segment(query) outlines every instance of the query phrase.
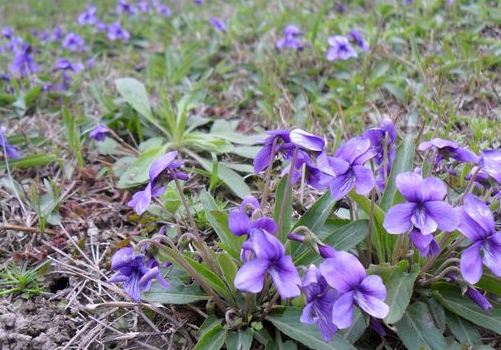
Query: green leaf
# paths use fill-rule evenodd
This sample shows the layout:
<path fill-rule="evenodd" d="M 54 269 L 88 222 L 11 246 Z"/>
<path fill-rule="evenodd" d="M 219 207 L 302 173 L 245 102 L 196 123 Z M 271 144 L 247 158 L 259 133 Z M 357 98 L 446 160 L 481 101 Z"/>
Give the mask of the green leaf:
<path fill-rule="evenodd" d="M 16 159 L 8 159 L 8 164 L 10 168 L 27 168 L 47 165 L 57 160 L 56 156 L 54 154 L 44 153 L 39 153 L 37 154 L 32 154 L 22 158 Z M 6 169 L 6 164 L 5 160 L 0 163 L 0 170 Z"/>
<path fill-rule="evenodd" d="M 278 236 L 281 242 L 284 243 L 287 241 L 287 236 L 290 232 L 291 227 L 292 205 L 292 191 L 289 191 L 287 198 L 284 199 L 284 194 L 287 184 L 288 176 L 284 176 L 281 180 L 277 189 L 275 197 L 276 198 L 273 217 L 275 222 L 279 222 L 280 213 L 283 199 L 285 200 L 285 204 L 284 216 L 283 221 L 281 227 L 278 227 Z"/>
<path fill-rule="evenodd" d="M 201 338 L 204 335 L 213 328 L 217 326 L 222 324 L 223 320 L 217 317 L 217 316 L 213 314 L 206 318 L 205 320 L 199 328 L 198 330 L 198 334 Z"/>
<path fill-rule="evenodd" d="M 209 298 L 202 289 L 197 284 L 185 285 L 177 278 L 170 279 L 167 277 L 172 286 L 168 289 L 164 288 L 157 283 L 153 283 L 150 289 L 146 292 L 142 293 L 141 297 L 144 300 L 151 303 L 156 302 L 163 304 L 185 304 L 194 303 L 202 300 L 206 300 Z"/>
<path fill-rule="evenodd" d="M 489 272 L 485 272 L 487 273 L 484 273 L 481 279 L 476 285 L 476 286 L 482 290 L 501 296 L 501 282 L 500 278 L 493 275 Z"/>
<path fill-rule="evenodd" d="M 199 340 L 193 350 L 217 350 L 221 349 L 225 342 L 226 336 L 226 330 L 219 324 L 212 328 L 207 331 Z"/>
<path fill-rule="evenodd" d="M 396 184 L 396 178 L 398 174 L 409 171 L 412 171 L 413 167 L 415 147 L 414 138 L 414 134 L 407 134 L 402 144 L 396 154 L 392 169 L 386 185 L 384 193 L 380 203 L 381 208 L 386 211 L 395 204 L 395 195 L 397 191 Z"/>
<path fill-rule="evenodd" d="M 227 349 L 244 350 L 249 350 L 251 349 L 254 333 L 253 329 L 248 328 L 245 330 L 239 330 L 236 332 L 231 332 L 227 333 L 226 343 L 227 345 Z"/>
<path fill-rule="evenodd" d="M 395 323 L 401 319 L 408 305 L 409 305 L 413 290 L 414 283 L 419 273 L 419 265 L 417 264 L 413 265 L 411 273 L 406 273 L 407 265 L 407 261 L 403 260 L 395 266 L 390 266 L 386 264 L 376 265 L 371 265 L 369 269 L 369 274 L 375 274 L 380 276 L 383 280 L 387 290 L 387 296 L 385 303 L 390 307 L 390 311 L 384 320 L 387 324 Z"/>
<path fill-rule="evenodd" d="M 217 172 L 218 176 L 227 186 L 233 193 L 242 199 L 246 197 L 250 194 L 250 190 L 249 186 L 245 183 L 244 179 L 237 173 L 228 167 L 218 163 Z M 186 151 L 189 155 L 197 161 L 206 171 L 210 173 L 213 169 L 213 162 L 205 159 L 199 156 L 195 153 L 190 151 Z"/>
<path fill-rule="evenodd" d="M 438 300 L 446 309 L 477 325 L 491 330 L 501 335 L 501 309 L 500 305 L 491 302 L 494 307 L 494 309 L 487 311 L 482 310 L 478 305 L 469 299 L 462 296 L 458 290 L 449 289 L 449 290 L 434 291 L 433 294 L 434 298 Z"/>
<path fill-rule="evenodd" d="M 234 301 L 233 295 L 224 282 L 219 276 L 203 264 L 200 263 L 186 256 L 184 257 L 187 261 L 196 271 L 209 285 L 215 292 L 227 300 Z"/>
<path fill-rule="evenodd" d="M 237 292 L 234 286 L 234 279 L 236 274 L 238 270 L 238 267 L 234 261 L 230 256 L 230 255 L 223 252 L 217 256 L 217 260 L 219 265 L 221 269 L 225 280 L 228 287 L 234 295 L 238 293 Z"/>
<path fill-rule="evenodd" d="M 152 163 L 166 152 L 167 148 L 167 145 L 150 148 L 146 151 L 142 153 L 131 162 L 120 176 L 117 187 L 121 189 L 133 187 L 139 185 L 146 183 L 149 179 L 149 170 Z"/>
<path fill-rule="evenodd" d="M 153 115 L 151 107 L 145 86 L 140 82 L 133 78 L 121 78 L 114 81 L 118 91 L 128 104 L 148 121 L 154 125 L 164 133 L 164 134 L 169 135 L 167 131 L 160 125 Z"/>
<path fill-rule="evenodd" d="M 239 259 L 241 246 L 245 239 L 245 237 L 239 237 L 231 233 L 228 227 L 228 214 L 219 210 L 213 197 L 207 191 L 203 191 L 200 195 L 200 201 L 204 209 L 207 219 L 224 246 L 228 247 L 227 252 L 236 259 Z"/>
<path fill-rule="evenodd" d="M 265 318 L 269 321 L 278 329 L 283 333 L 293 339 L 313 349 L 320 350 L 357 350 L 350 343 L 339 335 L 337 335 L 328 343 L 322 341 L 322 337 L 316 326 L 310 325 L 300 322 L 301 312 L 300 308 L 290 307 L 275 310 Z"/>
<path fill-rule="evenodd" d="M 401 320 L 397 323 L 394 326 L 400 339 L 408 350 L 441 350 L 448 349 L 447 343 L 440 330 L 435 325 L 433 318 L 427 305 L 421 302 L 416 302 L 408 307 Z"/>
<path fill-rule="evenodd" d="M 320 237 L 324 243 L 332 246 L 339 250 L 348 250 L 352 248 L 362 241 L 366 237 L 368 228 L 368 220 L 358 220 L 342 226 L 334 230 L 327 233 L 325 232 L 325 228 L 322 229 Z M 317 262 L 321 259 L 318 254 L 310 249 L 297 257 L 295 260 L 295 265 L 308 265 Z"/>
<path fill-rule="evenodd" d="M 386 213 L 374 202 L 374 213 L 372 233 L 372 241 L 374 245 L 379 261 L 387 261 L 386 259 L 391 256 L 391 251 L 387 251 L 387 247 L 384 242 L 389 239 L 394 239 L 394 237 L 388 237 L 390 236 L 384 228 L 383 224 Z M 369 218 L 371 214 L 371 200 L 364 196 L 358 194 L 354 191 L 351 191 L 349 195 L 352 200 L 365 212 Z"/>
<path fill-rule="evenodd" d="M 459 342 L 472 346 L 478 345 L 482 344 L 482 340 L 479 332 L 477 326 L 453 313 L 449 312 L 446 312 L 446 321 L 448 326 L 452 333 Z"/>

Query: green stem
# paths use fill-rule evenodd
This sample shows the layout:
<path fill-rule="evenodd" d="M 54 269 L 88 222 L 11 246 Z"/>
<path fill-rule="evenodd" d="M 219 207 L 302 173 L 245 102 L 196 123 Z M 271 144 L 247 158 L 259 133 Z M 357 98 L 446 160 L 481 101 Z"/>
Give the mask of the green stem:
<path fill-rule="evenodd" d="M 287 176 L 287 180 L 282 198 L 282 202 L 281 203 L 278 224 L 278 231 L 277 231 L 279 235 L 281 234 L 284 217 L 287 204 L 287 199 L 292 188 L 291 181 L 294 169 L 294 167 L 297 157 L 299 149 L 300 148 L 296 146 L 290 166 L 289 172 Z"/>

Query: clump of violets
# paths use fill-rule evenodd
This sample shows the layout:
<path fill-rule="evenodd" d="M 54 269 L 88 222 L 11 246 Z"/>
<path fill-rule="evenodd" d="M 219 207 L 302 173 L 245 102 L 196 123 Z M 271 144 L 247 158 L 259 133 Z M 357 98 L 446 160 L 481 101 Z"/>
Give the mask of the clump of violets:
<path fill-rule="evenodd" d="M 74 73 L 78 73 L 84 69 L 84 65 L 80 62 L 75 63 L 71 63 L 68 59 L 64 58 L 58 58 L 53 69 L 55 71 L 59 71 L 61 70 L 66 71 L 70 71 Z"/>
<path fill-rule="evenodd" d="M 147 209 L 151 202 L 152 198 L 158 197 L 166 191 L 165 182 L 175 179 L 184 180 L 188 180 L 188 175 L 178 169 L 183 165 L 184 162 L 176 161 L 178 151 L 171 151 L 153 162 L 149 171 L 149 181 L 145 189 L 134 194 L 131 200 L 126 204 L 130 207 L 134 208 L 139 215 L 143 214 Z"/>
<path fill-rule="evenodd" d="M 133 248 L 122 248 L 115 253 L 112 259 L 111 267 L 116 273 L 107 281 L 115 283 L 123 283 L 124 290 L 134 302 L 140 302 L 141 296 L 141 292 L 149 290 L 153 279 L 156 279 L 157 281 L 162 287 L 167 289 L 171 287 L 170 283 L 168 282 L 162 277 L 160 269 L 157 267 L 150 268 L 145 265 L 145 254 L 135 254 Z"/>
<path fill-rule="evenodd" d="M 224 21 L 216 17 L 211 17 L 210 20 L 211 25 L 215 28 L 214 29 L 220 32 L 224 32 L 223 33 L 227 32 L 227 27 Z"/>
<path fill-rule="evenodd" d="M 1 128 L 0 126 L 0 142 L 1 150 L 5 157 L 12 159 L 17 159 L 21 157 L 20 153 L 15 146 L 9 144 L 7 139 L 4 135 L 5 131 L 6 133 L 6 128 L 2 126 Z"/>
<path fill-rule="evenodd" d="M 136 12 L 136 8 L 132 5 L 127 2 L 128 1 L 123 0 L 119 0 L 116 5 L 116 12 L 118 15 L 125 14 L 130 15 L 134 15 Z"/>
<path fill-rule="evenodd" d="M 63 48 L 67 50 L 72 52 L 83 51 L 85 50 L 85 43 L 83 38 L 79 35 L 75 33 L 68 33 L 64 38 L 62 44 Z"/>
<path fill-rule="evenodd" d="M 11 74 L 20 76 L 21 77 L 25 77 L 41 70 L 36 64 L 32 55 L 33 51 L 32 47 L 28 44 L 24 44 L 21 48 L 14 49 L 14 56 L 12 62 L 10 66 L 10 70 Z"/>
<path fill-rule="evenodd" d="M 284 28 L 283 34 L 283 38 L 279 39 L 276 43 L 276 47 L 280 50 L 285 48 L 294 49 L 300 51 L 304 49 L 304 45 L 299 39 L 304 33 L 297 27 L 293 25 L 289 25 Z"/>
<path fill-rule="evenodd" d="M 494 216 L 485 203 L 478 199 L 473 194 L 467 194 L 464 198 L 462 206 L 458 209 L 460 220 L 458 230 L 473 243 L 462 252 L 460 265 L 462 274 L 465 280 L 472 284 L 477 283 L 481 278 L 483 271 L 482 266 L 484 265 L 490 269 L 492 273 L 501 278 L 501 232 L 496 231 Z"/>
<path fill-rule="evenodd" d="M 328 42 L 329 46 L 326 56 L 327 60 L 332 61 L 343 60 L 347 60 L 351 58 L 355 58 L 359 56 L 351 45 L 349 41 L 346 37 L 340 35 L 336 35 L 328 38 Z"/>

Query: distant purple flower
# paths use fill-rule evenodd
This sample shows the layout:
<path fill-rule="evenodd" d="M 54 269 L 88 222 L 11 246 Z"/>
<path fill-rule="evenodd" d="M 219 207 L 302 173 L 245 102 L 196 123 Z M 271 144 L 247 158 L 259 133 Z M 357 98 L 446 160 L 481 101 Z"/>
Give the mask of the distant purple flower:
<path fill-rule="evenodd" d="M 325 342 L 329 342 L 333 337 L 337 331 L 337 327 L 332 323 L 332 313 L 333 305 L 338 296 L 337 292 L 329 288 L 327 283 L 316 266 L 310 265 L 306 273 L 302 283 L 302 289 L 306 297 L 306 303 L 301 316 L 300 321 L 311 325 L 316 324 Z"/>
<path fill-rule="evenodd" d="M 1 147 L 0 152 L 1 150 L 4 154 L 4 158 L 5 157 L 12 159 L 17 159 L 21 157 L 21 155 L 15 146 L 9 144 L 7 138 L 2 134 L 6 131 L 6 127 L 0 127 L 0 145 Z"/>
<path fill-rule="evenodd" d="M 289 25 L 283 30 L 284 37 L 280 39 L 276 42 L 276 47 L 280 50 L 287 48 L 294 49 L 299 51 L 303 49 L 304 47 L 303 43 L 297 38 L 303 35 L 302 31 L 297 27 L 293 25 Z"/>
<path fill-rule="evenodd" d="M 227 27 L 225 23 L 225 22 L 220 19 L 215 17 L 211 17 L 210 20 L 210 22 L 214 28 L 218 31 L 222 32 L 226 32 L 227 31 Z"/>
<path fill-rule="evenodd" d="M 265 133 L 271 136 L 261 142 L 265 146 L 259 151 L 254 160 L 254 169 L 255 173 L 259 173 L 268 167 L 272 153 L 272 145 L 276 139 L 275 157 L 280 151 L 284 150 L 283 146 L 291 143 L 289 130 L 276 130 L 272 131 L 266 131 Z"/>
<path fill-rule="evenodd" d="M 249 235 L 252 229 L 259 229 L 273 235 L 277 230 L 277 224 L 271 219 L 266 217 L 262 217 L 252 221 L 252 215 L 256 210 L 260 208 L 259 203 L 255 197 L 250 196 L 243 199 L 243 200 L 239 209 L 230 210 L 228 218 L 228 225 L 230 232 L 238 236 Z"/>
<path fill-rule="evenodd" d="M 49 40 L 50 36 L 50 35 L 49 31 L 45 30 L 42 32 L 41 33 L 39 37 L 41 42 L 45 42 Z"/>
<path fill-rule="evenodd" d="M 285 249 L 281 242 L 274 236 L 259 229 L 251 230 L 249 239 L 241 245 L 243 250 L 252 251 L 254 258 L 246 262 L 238 271 L 235 277 L 234 282 L 235 287 L 240 290 L 245 292 L 256 293 L 260 292 L 263 288 L 266 272 L 270 275 L 278 292 L 283 299 L 295 298 L 300 295 L 299 285 L 301 284 L 301 280 L 290 255 L 285 255 Z"/>
<path fill-rule="evenodd" d="M 171 284 L 162 277 L 161 272 L 158 267 L 150 268 L 146 267 L 144 262 L 145 254 L 135 254 L 133 248 L 122 248 L 113 255 L 111 269 L 118 272 L 107 281 L 114 283 L 118 283 L 123 282 L 125 291 L 134 302 L 140 302 L 141 294 L 142 291 L 147 291 L 150 289 L 152 280 L 155 279 L 162 287 L 167 289 L 171 287 Z"/>
<path fill-rule="evenodd" d="M 63 37 L 63 31 L 60 27 L 56 27 L 53 31 L 52 35 L 50 39 L 52 42 L 56 42 L 61 40 Z"/>
<path fill-rule="evenodd" d="M 362 36 L 358 30 L 352 30 L 349 34 L 350 36 L 363 51 L 369 51 L 370 47 L 368 43 L 364 40 Z"/>
<path fill-rule="evenodd" d="M 351 45 L 346 37 L 338 35 L 327 38 L 330 46 L 327 52 L 326 58 L 330 61 L 343 60 L 347 60 L 353 57 L 358 57 L 358 55 Z"/>
<path fill-rule="evenodd" d="M 78 16 L 77 21 L 79 25 L 95 24 L 98 20 L 96 16 L 97 11 L 97 7 L 93 5 L 90 5 L 87 9 Z"/>
<path fill-rule="evenodd" d="M 65 37 L 62 43 L 63 48 L 64 48 L 72 52 L 80 51 L 84 51 L 85 47 L 84 39 L 82 37 L 75 33 L 68 33 Z"/>
<path fill-rule="evenodd" d="M 344 197 L 355 187 L 355 191 L 359 194 L 364 195 L 368 195 L 375 185 L 375 180 L 372 171 L 364 166 L 367 161 L 374 157 L 374 153 L 370 149 L 371 144 L 368 138 L 356 137 L 351 139 L 337 149 L 334 157 L 327 156 L 325 152 L 321 154 L 317 157 L 317 164 L 319 169 L 323 172 L 332 177 L 330 184 L 330 188 L 334 199 L 339 200 Z"/>
<path fill-rule="evenodd" d="M 138 10 L 144 13 L 146 13 L 150 12 L 150 5 L 148 1 L 146 1 L 148 0 L 138 1 L 137 6 Z"/>
<path fill-rule="evenodd" d="M 11 51 L 15 53 L 18 52 L 27 46 L 31 46 L 28 44 L 26 44 L 22 38 L 13 36 L 10 40 L 6 45 L 7 48 Z"/>
<path fill-rule="evenodd" d="M 136 10 L 134 6 L 123 0 L 119 0 L 116 5 L 116 13 L 119 15 L 123 14 L 134 15 L 136 12 Z"/>
<path fill-rule="evenodd" d="M 84 65 L 80 62 L 73 64 L 67 59 L 65 58 L 58 58 L 53 69 L 55 71 L 63 70 L 72 72 L 77 73 L 83 70 L 84 69 Z"/>
<path fill-rule="evenodd" d="M 407 5 L 414 2 L 414 0 L 402 0 L 402 3 L 405 5 Z"/>
<path fill-rule="evenodd" d="M 121 26 L 120 22 L 115 22 L 109 26 L 108 27 L 107 35 L 110 40 L 112 41 L 119 40 L 124 41 L 128 41 L 130 38 L 130 33 L 125 29 Z"/>
<path fill-rule="evenodd" d="M 88 136 L 89 139 L 93 139 L 96 141 L 101 142 L 99 141 L 104 141 L 107 135 L 110 131 L 106 126 L 100 123 L 90 130 Z"/>
<path fill-rule="evenodd" d="M 3 36 L 8 39 L 9 39 L 13 38 L 14 34 L 14 32 L 12 28 L 8 27 L 4 27 L 1 32 L 2 36 Z"/>
<path fill-rule="evenodd" d="M 466 149 L 459 147 L 455 142 L 446 140 L 439 138 L 435 138 L 431 140 L 423 142 L 419 145 L 418 149 L 421 151 L 433 150 L 436 154 L 435 158 L 431 161 L 436 165 L 441 163 L 445 160 L 452 158 L 460 162 L 467 162 L 476 163 L 479 161 L 479 157 L 472 152 Z"/>
<path fill-rule="evenodd" d="M 438 228 L 447 232 L 451 232 L 455 230 L 459 223 L 459 218 L 456 212 L 451 205 L 443 200 L 447 193 L 447 188 L 441 179 L 429 177 L 424 179 L 418 174 L 411 172 L 406 172 L 398 175 L 396 179 L 396 186 L 408 203 L 400 203 L 389 209 L 385 217 L 383 225 L 390 234 L 401 234 L 407 232 L 414 226 L 424 235 L 428 235 L 436 231 Z"/>
<path fill-rule="evenodd" d="M 146 211 L 150 203 L 152 198 L 159 196 L 165 192 L 165 184 L 163 180 L 165 177 L 167 182 L 173 179 L 187 180 L 188 176 L 187 174 L 178 170 L 184 163 L 175 160 L 178 153 L 177 151 L 170 151 L 153 162 L 149 170 L 149 182 L 144 190 L 135 193 L 132 198 L 127 204 L 130 207 L 134 208 L 136 212 L 140 215 Z"/>
<path fill-rule="evenodd" d="M 100 21 L 95 24 L 95 28 L 99 31 L 104 32 L 108 32 L 108 24 L 102 21 Z"/>
<path fill-rule="evenodd" d="M 170 8 L 166 5 L 160 4 L 161 5 L 156 6 L 156 12 L 161 15 L 168 18 L 172 16 L 172 12 Z"/>
<path fill-rule="evenodd" d="M 30 74 L 36 72 L 40 70 L 34 61 L 32 54 L 32 49 L 30 45 L 26 44 L 21 47 L 15 50 L 14 55 L 12 62 L 10 66 L 10 70 L 11 74 L 16 75 L 21 75 L 19 76 L 24 77 Z"/>
<path fill-rule="evenodd" d="M 204 0 L 193 0 L 193 1 L 196 5 L 200 5 L 204 3 Z"/>
<path fill-rule="evenodd" d="M 411 241 L 416 248 L 419 252 L 421 256 L 429 258 L 436 255 L 440 252 L 440 247 L 433 234 L 423 235 L 419 230 L 415 229 L 411 231 L 410 236 Z"/>
<path fill-rule="evenodd" d="M 473 244 L 462 252 L 460 265 L 462 274 L 465 280 L 473 285 L 478 282 L 482 275 L 482 262 L 497 276 L 501 277 L 501 232 L 496 232 L 495 223 L 493 215 L 486 204 L 469 193 L 464 197 L 463 204 L 458 210 L 460 217 L 459 231 L 469 239 Z M 480 255 L 483 251 L 483 257 Z"/>
<path fill-rule="evenodd" d="M 484 150 L 480 156 L 479 165 L 481 169 L 481 173 L 489 176 L 493 178 L 497 183 L 501 185 L 501 150 Z"/>
<path fill-rule="evenodd" d="M 340 329 L 345 329 L 350 327 L 353 322 L 353 310 L 355 304 L 374 318 L 385 318 L 389 311 L 388 305 L 384 303 L 387 293 L 381 277 L 374 275 L 367 276 L 365 269 L 356 257 L 349 253 L 342 251 L 338 251 L 333 258 L 326 259 L 320 266 L 320 271 L 323 276 L 329 285 L 338 291 L 339 295 L 333 305 L 332 312 L 332 322 Z"/>

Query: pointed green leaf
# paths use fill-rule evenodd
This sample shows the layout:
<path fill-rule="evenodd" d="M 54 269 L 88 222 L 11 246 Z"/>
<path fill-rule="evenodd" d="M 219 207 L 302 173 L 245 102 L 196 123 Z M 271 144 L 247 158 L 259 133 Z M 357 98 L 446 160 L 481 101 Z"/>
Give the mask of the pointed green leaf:
<path fill-rule="evenodd" d="M 208 297 L 202 289 L 197 285 L 193 284 L 186 286 L 176 278 L 170 279 L 167 277 L 172 286 L 168 289 L 164 288 L 157 283 L 153 283 L 149 291 L 142 293 L 141 299 L 151 303 L 156 302 L 164 304 L 184 304 L 195 303 L 195 302 L 208 299 Z"/>
<path fill-rule="evenodd" d="M 203 336 L 199 340 L 193 350 L 218 350 L 222 348 L 225 342 L 226 336 L 226 331 L 219 323 L 217 325 L 205 332 Z"/>
<path fill-rule="evenodd" d="M 239 330 L 236 332 L 229 332 L 226 339 L 227 349 L 244 350 L 250 350 L 252 345 L 253 338 L 254 332 L 250 327 L 245 330 Z"/>

